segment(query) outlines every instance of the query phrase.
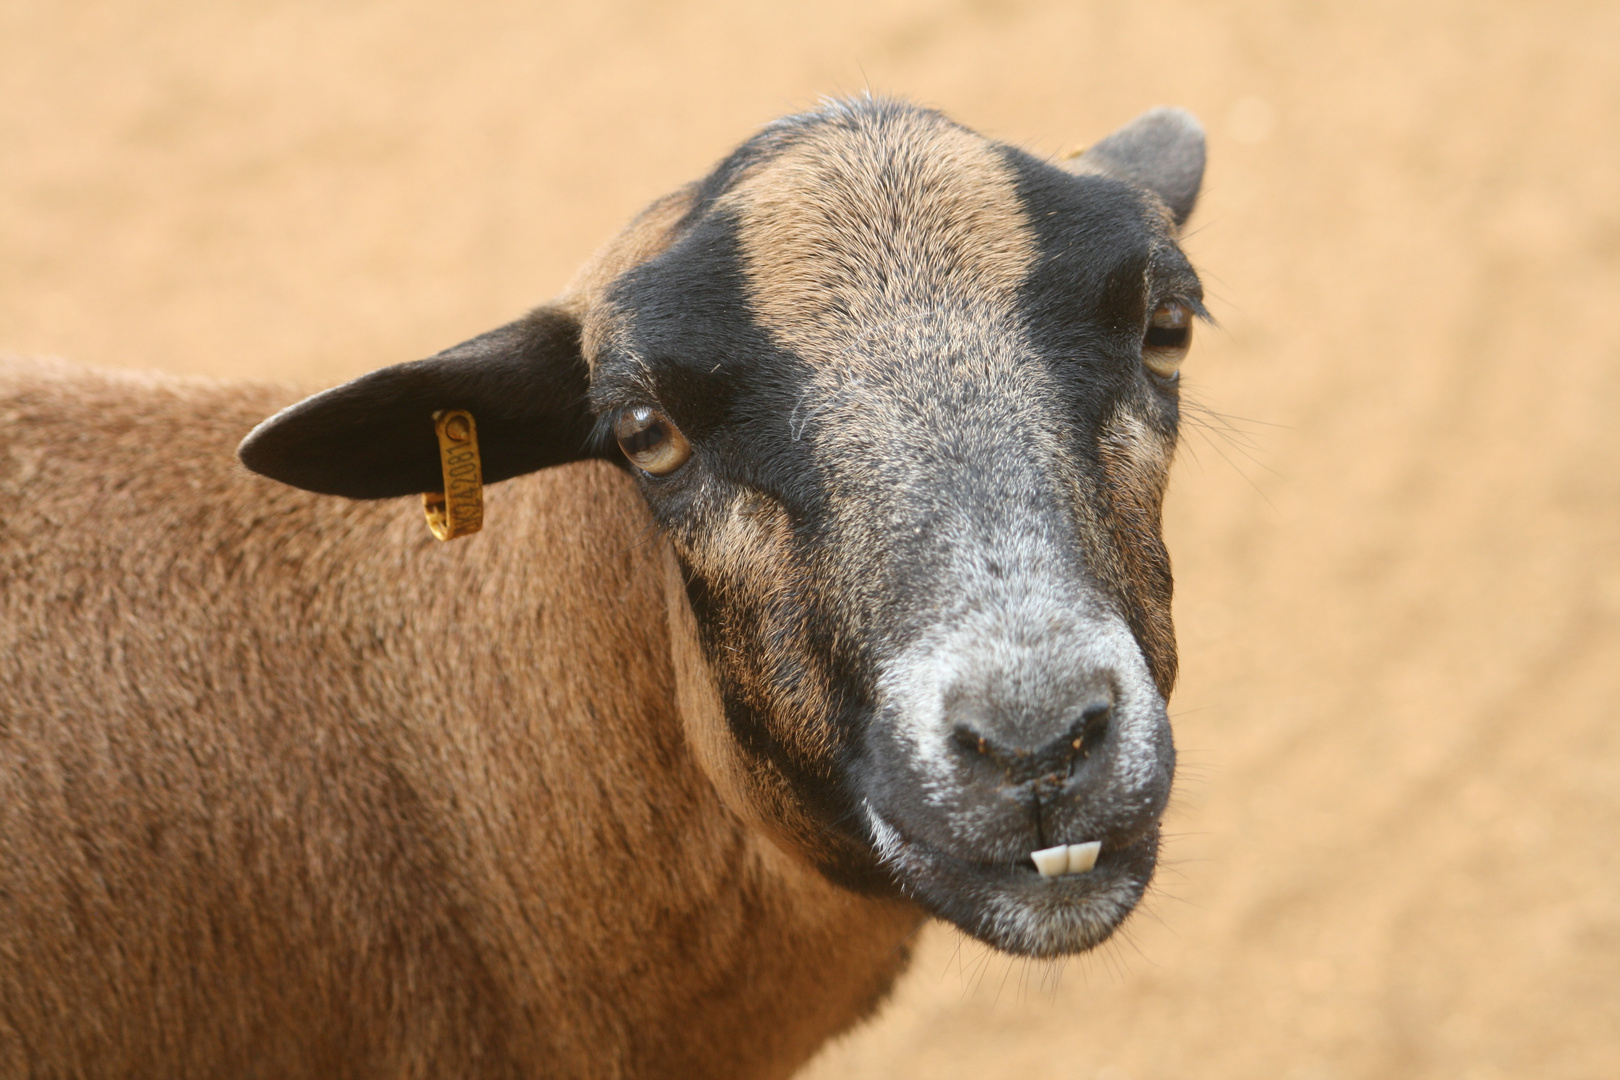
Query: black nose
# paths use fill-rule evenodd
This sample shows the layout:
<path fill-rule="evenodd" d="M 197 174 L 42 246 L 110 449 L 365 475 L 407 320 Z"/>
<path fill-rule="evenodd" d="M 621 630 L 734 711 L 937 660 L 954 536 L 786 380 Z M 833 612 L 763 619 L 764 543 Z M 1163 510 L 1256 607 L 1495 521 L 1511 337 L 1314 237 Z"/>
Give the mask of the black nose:
<path fill-rule="evenodd" d="M 1100 750 L 1109 737 L 1113 711 L 1113 695 L 1106 692 L 1063 709 L 1060 718 L 1071 718 L 1052 736 L 1051 718 L 998 717 L 993 710 L 962 702 L 953 711 L 952 742 L 971 770 L 999 773 L 1002 784 L 1018 785 L 1050 777 L 1065 779 Z"/>

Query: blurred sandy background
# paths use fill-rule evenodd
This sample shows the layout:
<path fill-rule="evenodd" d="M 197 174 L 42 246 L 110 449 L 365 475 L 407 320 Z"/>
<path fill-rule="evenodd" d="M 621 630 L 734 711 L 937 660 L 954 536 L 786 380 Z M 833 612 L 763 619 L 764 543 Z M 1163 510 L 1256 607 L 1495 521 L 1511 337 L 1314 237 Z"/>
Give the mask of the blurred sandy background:
<path fill-rule="evenodd" d="M 292 379 L 313 388 L 460 341 L 539 302 L 644 202 L 699 174 L 763 120 L 866 85 L 932 103 L 985 132 L 1049 153 L 1095 139 L 1151 104 L 1183 103 L 1204 117 L 1212 142 L 1206 194 L 1188 242 L 1222 326 L 1201 333 L 1184 384 L 1207 412 L 1187 433 L 1168 513 L 1185 673 L 1173 706 L 1184 763 L 1160 888 L 1121 942 L 1058 968 L 1005 961 L 934 927 L 888 1010 L 812 1065 L 811 1077 L 1346 1078 L 1620 1077 L 1620 116 L 1620 4 L 1493 2 L 832 2 L 799 8 L 765 3 L 0 2 L 0 349 L 106 364 Z"/>

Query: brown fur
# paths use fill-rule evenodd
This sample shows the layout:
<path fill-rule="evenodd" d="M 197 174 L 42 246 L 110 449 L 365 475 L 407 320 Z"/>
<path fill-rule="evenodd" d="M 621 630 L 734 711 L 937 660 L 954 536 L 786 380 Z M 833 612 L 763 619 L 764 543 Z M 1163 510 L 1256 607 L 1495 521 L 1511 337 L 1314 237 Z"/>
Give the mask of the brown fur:
<path fill-rule="evenodd" d="M 626 477 L 601 462 L 552 469 L 490 489 L 487 532 L 448 546 L 432 541 L 410 502 L 354 503 L 304 494 L 241 471 L 230 455 L 243 430 L 296 396 L 289 391 L 10 362 L 0 366 L 0 504 L 8 507 L 0 563 L 0 1010 L 0 1076 L 631 1077 L 786 1076 L 825 1038 L 871 1010 L 901 966 L 916 909 L 844 893 L 785 855 L 718 800 L 682 736 L 692 691 L 675 666 L 696 655 L 689 618 L 665 618 L 670 555 Z"/>

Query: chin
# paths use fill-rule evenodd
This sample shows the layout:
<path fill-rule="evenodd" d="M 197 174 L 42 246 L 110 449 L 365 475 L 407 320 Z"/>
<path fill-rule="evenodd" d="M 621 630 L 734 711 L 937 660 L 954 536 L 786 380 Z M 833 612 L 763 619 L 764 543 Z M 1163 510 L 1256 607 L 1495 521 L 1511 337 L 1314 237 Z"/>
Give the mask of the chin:
<path fill-rule="evenodd" d="M 1090 950 L 1107 940 L 1139 904 L 1153 876 L 1161 836 L 1157 824 L 1125 846 L 1102 850 L 1090 871 L 1045 877 L 1028 858 L 1013 862 L 974 861 L 910 839 L 868 807 L 867 816 L 880 857 L 908 898 L 977 939 L 1006 953 L 1040 959 L 1053 959 Z"/>

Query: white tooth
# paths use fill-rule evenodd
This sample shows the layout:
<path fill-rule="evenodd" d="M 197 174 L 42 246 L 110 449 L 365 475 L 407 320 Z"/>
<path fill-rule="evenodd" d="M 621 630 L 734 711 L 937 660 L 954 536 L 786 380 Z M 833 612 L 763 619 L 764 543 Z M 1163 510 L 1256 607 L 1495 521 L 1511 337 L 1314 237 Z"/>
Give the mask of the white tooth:
<path fill-rule="evenodd" d="M 1095 841 L 1081 844 L 1069 845 L 1066 850 L 1066 865 L 1067 873 L 1074 874 L 1086 873 L 1095 867 L 1100 851 L 1100 841 Z"/>
<path fill-rule="evenodd" d="M 1063 875 L 1069 871 L 1069 848 L 1063 844 L 1054 847 L 1032 852 L 1030 856 L 1041 875 L 1049 877 Z"/>

